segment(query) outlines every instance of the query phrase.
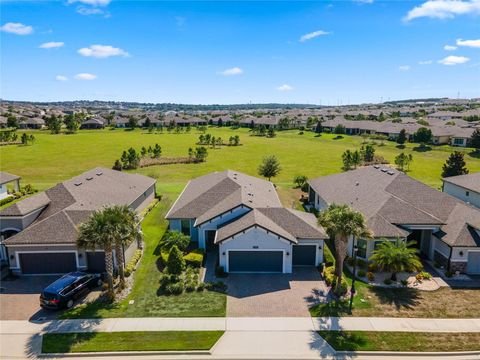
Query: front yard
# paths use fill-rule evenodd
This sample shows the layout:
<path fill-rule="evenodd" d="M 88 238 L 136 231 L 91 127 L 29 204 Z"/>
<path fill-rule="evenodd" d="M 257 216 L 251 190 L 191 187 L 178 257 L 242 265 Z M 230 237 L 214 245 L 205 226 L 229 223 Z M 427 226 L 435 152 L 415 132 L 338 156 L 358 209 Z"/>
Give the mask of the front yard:
<path fill-rule="evenodd" d="M 224 331 L 183 331 L 139 332 L 108 332 L 78 333 L 51 333 L 43 335 L 42 344 L 42 353 L 49 353 L 108 352 L 119 351 L 180 351 L 209 350 L 219 339 L 222 335 Z"/>
<path fill-rule="evenodd" d="M 439 352 L 466 351 L 476 351 L 480 350 L 480 333 L 435 333 L 413 332 L 391 332 L 357 331 L 318 331 L 319 335 L 324 339 L 337 351 L 400 351 Z"/>
<path fill-rule="evenodd" d="M 157 206 L 146 216 L 142 223 L 145 247 L 141 262 L 134 274 L 134 284 L 130 294 L 123 300 L 117 303 L 109 304 L 98 302 L 82 305 L 64 313 L 61 317 L 65 319 L 86 318 L 133 317 L 224 317 L 226 310 L 226 295 L 222 293 L 213 291 L 187 292 L 180 295 L 166 295 L 160 294 L 160 279 L 162 274 L 159 269 L 159 264 L 161 256 L 159 242 L 168 227 L 168 223 L 163 217 L 173 201 L 168 196 L 164 196 Z M 129 303 L 133 300 L 133 304 Z"/>

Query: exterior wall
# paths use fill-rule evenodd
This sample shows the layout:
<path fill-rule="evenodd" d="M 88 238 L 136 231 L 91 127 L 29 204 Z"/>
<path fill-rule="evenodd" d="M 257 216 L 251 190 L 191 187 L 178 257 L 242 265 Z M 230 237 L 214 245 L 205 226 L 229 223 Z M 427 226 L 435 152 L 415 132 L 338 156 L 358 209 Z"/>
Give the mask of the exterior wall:
<path fill-rule="evenodd" d="M 86 255 L 84 250 L 77 249 L 76 245 L 63 245 L 55 246 L 51 245 L 33 246 L 9 246 L 8 251 L 10 267 L 13 273 L 20 274 L 21 272 L 18 254 L 22 252 L 63 252 L 61 251 L 70 252 L 75 252 L 77 255 L 77 268 L 80 270 L 86 268 Z"/>
<path fill-rule="evenodd" d="M 309 201 L 313 202 L 314 208 L 320 211 L 328 207 L 328 204 L 316 193 L 314 189 L 310 187 L 309 190 L 310 195 L 309 196 Z"/>
<path fill-rule="evenodd" d="M 452 137 L 451 140 L 450 144 L 453 146 L 467 147 L 468 140 L 469 139 L 465 138 Z"/>
<path fill-rule="evenodd" d="M 437 145 L 445 144 L 449 144 L 450 142 L 450 136 L 434 136 L 433 139 L 433 143 Z"/>
<path fill-rule="evenodd" d="M 134 254 L 137 249 L 138 249 L 138 245 L 137 241 L 133 241 L 129 246 L 129 247 L 124 249 L 124 258 L 125 266 L 126 266 Z"/>
<path fill-rule="evenodd" d="M 316 255 L 315 266 L 317 266 L 323 263 L 324 248 L 325 244 L 323 239 L 314 240 L 312 239 L 299 239 L 297 244 L 295 245 L 316 245 Z M 291 246 L 293 247 L 293 243 Z"/>
<path fill-rule="evenodd" d="M 140 212 L 144 209 L 154 200 L 155 196 L 155 184 L 150 187 L 131 204 L 130 203 L 130 208 L 134 209 L 135 211 Z"/>
<path fill-rule="evenodd" d="M 205 249 L 206 247 L 206 241 L 205 230 L 217 230 L 219 226 L 220 226 L 231 220 L 241 216 L 252 210 L 249 208 L 244 206 L 240 206 L 235 208 L 230 211 L 207 222 L 199 226 L 198 227 L 198 237 L 199 247 Z"/>
<path fill-rule="evenodd" d="M 445 181 L 443 184 L 443 192 L 447 193 L 465 202 L 468 202 L 476 207 L 480 208 L 480 193 L 475 192 Z M 466 195 L 468 191 L 468 196 Z"/>
<path fill-rule="evenodd" d="M 23 217 L 0 217 L 0 231 L 12 230 L 14 229 L 19 231 L 23 230 L 29 226 L 39 215 L 44 208 L 44 207 L 31 213 Z"/>
<path fill-rule="evenodd" d="M 196 242 L 198 241 L 198 228 L 194 227 L 194 225 L 195 219 L 189 219 L 190 225 L 190 235 L 191 241 Z M 172 231 L 176 231 L 181 232 L 182 229 L 181 224 L 182 219 L 172 219 L 170 220 L 169 221 L 169 229 Z"/>
<path fill-rule="evenodd" d="M 228 252 L 232 250 L 244 250 L 257 251 L 276 250 L 284 252 L 283 261 L 283 273 L 292 273 L 292 244 L 288 241 L 264 230 L 264 229 L 257 227 L 252 227 L 244 232 L 236 235 L 233 238 L 226 240 L 219 245 L 219 263 L 228 273 Z"/>
<path fill-rule="evenodd" d="M 7 191 L 7 185 L 5 184 L 1 184 L 0 187 L 0 200 L 8 197 L 9 195 Z"/>

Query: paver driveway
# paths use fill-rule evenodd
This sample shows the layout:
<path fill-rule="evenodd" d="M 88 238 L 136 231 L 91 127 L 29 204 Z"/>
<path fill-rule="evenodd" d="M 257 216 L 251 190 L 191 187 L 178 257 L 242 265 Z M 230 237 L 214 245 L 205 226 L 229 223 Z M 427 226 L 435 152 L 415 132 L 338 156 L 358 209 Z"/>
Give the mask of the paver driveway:
<path fill-rule="evenodd" d="M 227 309 L 227 316 L 234 317 L 306 317 L 310 316 L 308 308 L 314 304 L 323 300 L 327 293 L 327 288 L 320 276 L 318 270 L 312 267 L 294 268 L 293 274 L 230 274 L 226 280 L 228 286 Z"/>

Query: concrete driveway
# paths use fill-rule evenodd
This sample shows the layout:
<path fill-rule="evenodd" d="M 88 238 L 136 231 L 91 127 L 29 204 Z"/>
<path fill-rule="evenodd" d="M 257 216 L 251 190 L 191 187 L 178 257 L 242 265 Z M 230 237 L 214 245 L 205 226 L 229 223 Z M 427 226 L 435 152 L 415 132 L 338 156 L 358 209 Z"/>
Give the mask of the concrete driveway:
<path fill-rule="evenodd" d="M 41 309 L 39 305 L 39 300 L 40 292 L 48 285 L 61 276 L 26 276 L 18 277 L 2 280 L 1 284 L 0 299 L 0 320 L 34 320 L 43 317 L 50 319 L 56 318 L 58 312 L 52 311 L 46 311 Z"/>
<path fill-rule="evenodd" d="M 308 307 L 325 300 L 328 290 L 317 269 L 313 267 L 295 268 L 292 274 L 231 274 L 225 279 L 228 286 L 227 295 L 227 316 L 232 317 L 310 317 Z"/>

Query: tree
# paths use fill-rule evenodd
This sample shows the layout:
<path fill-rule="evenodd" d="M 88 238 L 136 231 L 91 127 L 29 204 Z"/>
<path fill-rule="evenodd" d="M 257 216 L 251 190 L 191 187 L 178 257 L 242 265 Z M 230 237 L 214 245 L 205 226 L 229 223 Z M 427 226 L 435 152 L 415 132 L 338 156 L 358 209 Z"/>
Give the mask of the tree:
<path fill-rule="evenodd" d="M 7 127 L 10 128 L 18 128 L 19 126 L 18 120 L 15 115 L 9 114 L 7 118 Z"/>
<path fill-rule="evenodd" d="M 334 129 L 334 134 L 345 134 L 346 132 L 345 126 L 344 126 L 340 124 L 338 124 Z"/>
<path fill-rule="evenodd" d="M 153 147 L 152 154 L 153 158 L 160 158 L 162 151 L 161 146 L 157 143 L 156 145 L 155 143 L 154 149 Z"/>
<path fill-rule="evenodd" d="M 403 129 L 399 132 L 398 138 L 397 136 L 396 142 L 401 145 L 402 145 L 406 142 L 407 138 L 406 135 L 406 131 L 407 130 Z"/>
<path fill-rule="evenodd" d="M 346 205 L 331 204 L 328 208 L 320 213 L 318 221 L 320 225 L 324 227 L 331 239 L 334 238 L 335 256 L 335 271 L 337 279 L 334 291 L 338 294 L 341 288 L 343 268 L 344 259 L 346 258 L 347 245 L 349 237 L 369 239 L 372 235 L 367 226 L 366 221 L 363 215 Z"/>
<path fill-rule="evenodd" d="M 138 120 L 135 116 L 131 115 L 128 119 L 128 125 L 127 123 L 128 128 L 133 129 L 138 126 Z"/>
<path fill-rule="evenodd" d="M 176 231 L 168 231 L 165 238 L 162 243 L 162 247 L 167 250 L 170 251 L 173 246 L 177 246 L 178 250 L 185 251 L 190 243 L 190 237 L 180 232 Z"/>
<path fill-rule="evenodd" d="M 45 120 L 46 125 L 53 135 L 54 134 L 59 134 L 61 129 L 62 123 L 61 118 L 56 116 L 55 114 L 54 114 L 49 117 L 46 117 Z"/>
<path fill-rule="evenodd" d="M 301 188 L 303 192 L 303 189 L 306 187 L 304 186 L 308 186 L 307 180 L 308 182 L 308 177 L 304 175 L 298 175 L 294 177 L 293 181 L 295 185 L 295 187 L 300 188 Z"/>
<path fill-rule="evenodd" d="M 413 161 L 413 156 L 410 154 L 408 154 L 408 155 L 403 152 L 396 156 L 394 161 L 397 166 L 399 170 L 404 171 L 405 167 L 408 171 L 411 162 Z"/>
<path fill-rule="evenodd" d="M 470 172 L 466 167 L 466 163 L 464 159 L 464 154 L 458 151 L 454 151 L 456 152 L 451 153 L 449 157 L 443 166 L 442 175 L 443 178 L 467 174 Z"/>
<path fill-rule="evenodd" d="M 65 125 L 67 129 L 68 133 L 76 133 L 78 130 L 80 126 L 80 122 L 78 119 L 78 117 L 72 114 L 70 114 L 65 116 L 64 121 Z"/>
<path fill-rule="evenodd" d="M 477 128 L 472 134 L 470 141 L 470 146 L 474 148 L 475 148 L 477 153 L 480 152 L 480 129 Z"/>
<path fill-rule="evenodd" d="M 397 273 L 405 271 L 411 272 L 421 270 L 423 266 L 417 254 L 418 250 L 413 246 L 416 242 L 408 242 L 398 239 L 394 242 L 386 240 L 380 243 L 369 260 L 373 262 L 380 270 L 384 271 L 391 272 L 391 281 L 397 281 Z"/>
<path fill-rule="evenodd" d="M 266 136 L 270 138 L 272 138 L 276 136 L 275 132 L 273 127 L 269 127 L 267 133 L 267 135 Z"/>
<path fill-rule="evenodd" d="M 423 127 L 421 127 L 415 132 L 413 137 L 415 142 L 419 143 L 423 146 L 428 143 L 432 142 L 432 133 L 430 129 Z"/>
<path fill-rule="evenodd" d="M 118 158 L 115 162 L 113 167 L 111 168 L 114 170 L 121 171 L 122 169 L 122 164 L 120 160 Z"/>
<path fill-rule="evenodd" d="M 21 137 L 21 141 L 23 145 L 27 145 L 28 143 L 29 138 L 27 134 L 25 133 L 23 133 Z"/>
<path fill-rule="evenodd" d="M 201 147 L 197 147 L 195 150 L 195 158 L 197 162 L 205 162 L 208 154 L 207 148 L 206 148 L 202 146 Z"/>
<path fill-rule="evenodd" d="M 342 170 L 347 171 L 351 169 L 352 167 L 352 158 L 353 158 L 351 149 L 350 151 L 348 148 L 342 155 L 342 159 L 343 165 Z"/>
<path fill-rule="evenodd" d="M 147 117 L 144 122 L 143 127 L 146 128 L 150 129 L 150 128 L 152 125 L 152 123 L 149 117 Z"/>
<path fill-rule="evenodd" d="M 93 212 L 85 223 L 80 225 L 77 241 L 77 245 L 81 248 L 92 250 L 104 249 L 105 253 L 105 266 L 107 274 L 108 294 L 110 299 L 113 300 L 113 249 L 118 248 L 119 244 L 124 244 L 141 235 L 136 225 L 135 218 L 133 211 L 124 206 L 115 206 L 106 208 L 102 210 Z M 123 260 L 117 263 L 119 270 L 123 265 Z M 120 253 L 123 259 L 123 251 L 119 250 L 115 253 Z"/>
<path fill-rule="evenodd" d="M 371 162 L 374 160 L 375 150 L 374 146 L 372 144 L 368 144 L 366 145 L 361 147 L 360 153 L 361 159 L 365 162 Z"/>
<path fill-rule="evenodd" d="M 281 170 L 280 164 L 279 163 L 275 155 L 271 155 L 263 158 L 262 163 L 259 165 L 258 170 L 259 175 L 266 177 L 270 181 L 271 178 L 276 176 Z"/>
<path fill-rule="evenodd" d="M 184 260 L 182 252 L 180 251 L 176 245 L 173 245 L 170 250 L 167 261 L 167 270 L 170 274 L 174 274 L 178 275 L 182 273 L 182 272 L 185 268 L 185 260 Z"/>

